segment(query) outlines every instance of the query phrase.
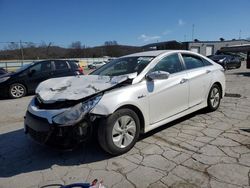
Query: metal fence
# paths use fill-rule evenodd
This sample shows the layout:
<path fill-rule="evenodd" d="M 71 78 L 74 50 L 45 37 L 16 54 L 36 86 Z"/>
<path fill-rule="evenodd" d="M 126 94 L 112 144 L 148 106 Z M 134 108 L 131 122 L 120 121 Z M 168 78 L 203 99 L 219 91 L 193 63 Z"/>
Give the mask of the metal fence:
<path fill-rule="evenodd" d="M 24 61 L 20 60 L 9 60 L 1 61 L 0 59 L 0 68 L 3 68 L 8 71 L 14 71 L 19 68 L 27 64 L 29 64 L 33 62 L 42 61 L 44 60 L 22 60 Z M 102 57 L 98 58 L 68 58 L 63 60 L 78 60 L 80 62 L 86 62 L 87 65 L 92 63 L 95 62 L 106 61 L 110 58 L 106 57 Z"/>

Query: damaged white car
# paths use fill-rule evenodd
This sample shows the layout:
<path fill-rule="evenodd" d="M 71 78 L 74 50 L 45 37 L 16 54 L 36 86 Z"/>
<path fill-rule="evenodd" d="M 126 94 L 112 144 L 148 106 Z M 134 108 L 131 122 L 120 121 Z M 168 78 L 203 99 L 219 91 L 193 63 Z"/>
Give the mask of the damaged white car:
<path fill-rule="evenodd" d="M 143 52 L 125 56 L 114 60 L 93 72 L 91 75 L 84 75 L 50 79 L 41 83 L 36 90 L 36 95 L 29 104 L 24 123 L 25 127 L 25 132 L 30 135 L 33 139 L 43 144 L 64 146 L 81 143 L 91 136 L 95 130 L 97 133 L 97 137 L 102 148 L 109 153 L 116 155 L 124 153 L 131 149 L 137 141 L 139 134 L 147 132 L 176 119 L 206 107 L 210 110 L 215 110 L 219 107 L 221 98 L 224 96 L 225 88 L 225 82 L 224 69 L 213 61 L 196 53 L 188 51 L 176 51 L 153 51 Z"/>

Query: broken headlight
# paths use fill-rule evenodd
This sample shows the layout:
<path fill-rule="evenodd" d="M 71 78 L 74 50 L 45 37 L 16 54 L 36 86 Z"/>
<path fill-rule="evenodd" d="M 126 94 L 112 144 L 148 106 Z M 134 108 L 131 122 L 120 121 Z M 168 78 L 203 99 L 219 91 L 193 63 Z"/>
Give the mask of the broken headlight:
<path fill-rule="evenodd" d="M 81 121 L 86 114 L 95 107 L 95 106 L 100 100 L 102 96 L 103 95 L 98 95 L 88 100 L 78 104 L 69 109 L 62 113 L 54 117 L 53 118 L 53 122 L 57 124 L 66 125 L 72 125 L 77 123 Z"/>

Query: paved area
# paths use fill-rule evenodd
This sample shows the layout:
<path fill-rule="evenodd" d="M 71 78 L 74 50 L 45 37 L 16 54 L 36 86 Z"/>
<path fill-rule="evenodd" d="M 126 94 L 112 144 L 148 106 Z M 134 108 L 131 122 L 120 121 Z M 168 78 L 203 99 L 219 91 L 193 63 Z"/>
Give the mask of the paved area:
<path fill-rule="evenodd" d="M 53 183 L 70 184 L 68 183 L 90 181 L 96 178 L 103 179 L 106 187 L 111 187 L 115 188 L 120 187 L 124 188 L 137 187 L 166 187 L 187 188 L 191 187 L 218 188 L 250 188 L 250 133 L 241 129 L 250 129 L 250 70 L 246 70 L 244 64 L 241 69 L 227 71 L 226 75 L 227 79 L 227 91 L 228 95 L 223 100 L 221 106 L 218 111 L 211 113 L 207 113 L 203 110 L 199 111 L 172 123 L 168 124 L 141 137 L 140 141 L 136 145 L 131 151 L 121 156 L 115 157 L 106 154 L 99 148 L 97 143 L 92 143 L 84 145 L 76 150 L 68 152 L 57 151 L 44 147 L 39 146 L 30 141 L 24 134 L 22 128 L 23 116 L 27 105 L 31 97 L 27 97 L 17 100 L 0 100 L 0 188 L 34 188 Z"/>

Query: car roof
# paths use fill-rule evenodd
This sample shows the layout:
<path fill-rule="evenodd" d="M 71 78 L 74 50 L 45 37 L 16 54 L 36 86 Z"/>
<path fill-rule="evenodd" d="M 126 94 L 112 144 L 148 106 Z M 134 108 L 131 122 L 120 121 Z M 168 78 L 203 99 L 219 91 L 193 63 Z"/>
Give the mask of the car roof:
<path fill-rule="evenodd" d="M 136 53 L 124 56 L 122 57 L 129 57 L 144 56 L 148 56 L 155 57 L 163 53 L 170 51 L 171 50 L 156 50 L 152 51 L 148 51 Z"/>
<path fill-rule="evenodd" d="M 79 62 L 79 60 L 75 60 L 65 59 L 47 59 L 43 60 L 35 61 L 35 63 L 43 62 L 50 61 L 61 61 L 74 62 Z"/>
<path fill-rule="evenodd" d="M 197 54 L 191 51 L 183 50 L 154 50 L 152 51 L 148 51 L 136 53 L 124 56 L 122 57 L 132 57 L 145 56 L 156 57 L 164 53 L 169 53 L 174 52 L 179 53 L 177 52 L 182 53 Z"/>

